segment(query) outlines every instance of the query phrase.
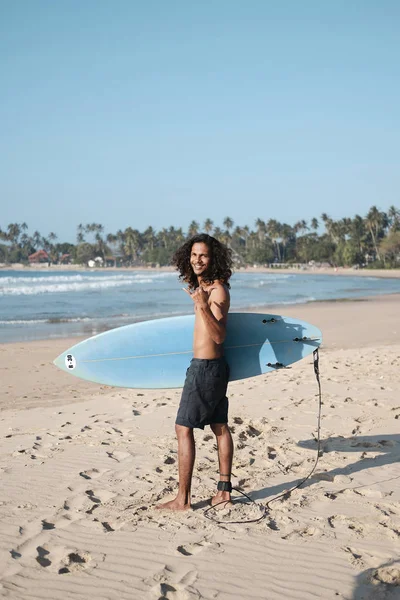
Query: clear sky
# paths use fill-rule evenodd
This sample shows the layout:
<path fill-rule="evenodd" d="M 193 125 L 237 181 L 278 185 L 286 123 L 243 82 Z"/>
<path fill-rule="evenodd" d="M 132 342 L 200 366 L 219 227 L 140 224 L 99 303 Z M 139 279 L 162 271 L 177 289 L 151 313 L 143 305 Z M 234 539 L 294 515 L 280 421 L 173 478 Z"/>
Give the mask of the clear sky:
<path fill-rule="evenodd" d="M 30 234 L 37 228 L 44 236 L 53 230 L 61 241 L 75 241 L 77 223 L 102 222 L 107 233 L 130 226 L 142 231 L 151 224 L 156 230 L 172 225 L 186 229 L 193 218 L 201 223 L 208 217 L 220 226 L 227 215 L 237 224 L 254 226 L 254 220 L 274 218 L 290 223 L 327 213 L 334 218 L 366 213 L 373 203 L 385 211 L 391 204 L 400 207 L 400 2 L 394 0 L 67 0 L 0 0 L 0 228 L 11 222 L 28 222 Z"/>

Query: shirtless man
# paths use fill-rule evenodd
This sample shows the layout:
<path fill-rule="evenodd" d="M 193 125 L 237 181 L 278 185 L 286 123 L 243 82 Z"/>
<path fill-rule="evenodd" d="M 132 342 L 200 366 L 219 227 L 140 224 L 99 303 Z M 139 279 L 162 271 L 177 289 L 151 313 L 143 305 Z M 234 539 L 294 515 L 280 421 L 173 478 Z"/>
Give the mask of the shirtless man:
<path fill-rule="evenodd" d="M 176 499 L 159 505 L 155 508 L 181 511 L 189 509 L 191 505 L 191 485 L 195 456 L 194 428 L 202 429 L 209 424 L 216 437 L 218 452 L 220 475 L 217 492 L 211 500 L 212 505 L 231 500 L 231 473 L 233 454 L 233 444 L 231 434 L 227 424 L 228 418 L 228 400 L 226 394 L 229 375 L 229 368 L 223 355 L 223 345 L 230 302 L 228 281 L 232 273 L 231 251 L 217 240 L 207 234 L 200 234 L 190 239 L 175 254 L 172 261 L 179 271 L 181 280 L 188 284 L 188 289 L 184 289 L 190 296 L 194 304 L 195 316 L 193 358 L 188 369 L 175 425 L 178 443 L 179 487 Z"/>

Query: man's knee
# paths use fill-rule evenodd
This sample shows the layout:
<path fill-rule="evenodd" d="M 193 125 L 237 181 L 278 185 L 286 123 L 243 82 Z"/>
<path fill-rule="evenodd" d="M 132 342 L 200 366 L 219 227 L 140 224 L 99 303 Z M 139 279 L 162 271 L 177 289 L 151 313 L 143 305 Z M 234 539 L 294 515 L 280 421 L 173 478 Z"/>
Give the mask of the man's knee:
<path fill-rule="evenodd" d="M 214 434 L 218 437 L 225 434 L 230 433 L 229 428 L 227 423 L 211 423 L 210 426 Z"/>
<path fill-rule="evenodd" d="M 193 429 L 183 425 L 175 424 L 175 431 L 178 438 L 193 437 Z"/>

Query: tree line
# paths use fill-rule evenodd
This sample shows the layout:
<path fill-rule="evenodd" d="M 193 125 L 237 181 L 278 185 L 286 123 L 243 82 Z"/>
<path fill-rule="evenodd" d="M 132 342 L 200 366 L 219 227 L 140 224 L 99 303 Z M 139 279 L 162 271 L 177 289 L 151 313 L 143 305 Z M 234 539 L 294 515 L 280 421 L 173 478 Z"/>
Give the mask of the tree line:
<path fill-rule="evenodd" d="M 350 266 L 355 265 L 382 268 L 400 267 L 400 210 L 393 205 L 385 212 L 372 205 L 365 217 L 356 214 L 353 218 L 332 219 L 326 213 L 309 221 L 301 220 L 291 225 L 272 219 L 267 220 L 257 219 L 253 227 L 236 225 L 229 216 L 224 219 L 222 228 L 215 225 L 212 219 L 208 218 L 201 224 L 193 220 L 186 231 L 172 226 L 156 231 L 151 226 L 142 232 L 130 226 L 115 233 L 105 233 L 103 225 L 96 223 L 78 225 L 75 245 L 67 242 L 59 243 L 56 233 L 50 232 L 46 237 L 37 231 L 29 236 L 27 223 L 10 223 L 4 230 L 0 228 L 0 262 L 8 264 L 20 262 L 28 264 L 30 255 L 39 250 L 45 250 L 53 264 L 59 264 L 62 259 L 81 266 L 100 256 L 104 264 L 118 264 L 122 266 L 157 265 L 163 266 L 169 264 L 174 251 L 189 238 L 203 231 L 231 247 L 236 265 L 283 263 L 327 263 L 337 266 Z"/>

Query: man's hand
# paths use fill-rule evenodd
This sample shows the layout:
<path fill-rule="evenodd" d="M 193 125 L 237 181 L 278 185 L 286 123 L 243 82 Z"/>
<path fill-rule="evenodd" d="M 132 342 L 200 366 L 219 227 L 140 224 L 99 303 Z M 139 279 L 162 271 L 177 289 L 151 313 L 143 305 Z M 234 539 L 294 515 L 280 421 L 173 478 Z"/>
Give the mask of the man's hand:
<path fill-rule="evenodd" d="M 185 288 L 182 288 L 192 299 L 195 304 L 196 307 L 201 307 L 203 308 L 208 306 L 208 300 L 209 296 L 207 292 L 204 290 L 202 286 L 200 286 L 197 288 L 192 292 Z"/>

